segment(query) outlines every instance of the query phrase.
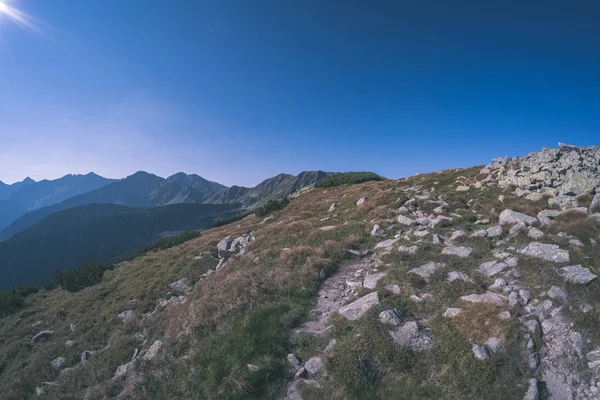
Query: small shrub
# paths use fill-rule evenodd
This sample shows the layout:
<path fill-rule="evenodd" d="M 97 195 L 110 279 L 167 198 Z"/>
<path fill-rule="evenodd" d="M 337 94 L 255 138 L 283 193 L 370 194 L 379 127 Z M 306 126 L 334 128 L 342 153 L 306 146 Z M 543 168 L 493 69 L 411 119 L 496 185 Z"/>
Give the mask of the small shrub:
<path fill-rule="evenodd" d="M 160 240 L 150 245 L 144 247 L 123 257 L 118 260 L 120 261 L 130 261 L 144 254 L 151 252 L 163 250 L 174 247 L 190 240 L 198 238 L 202 234 L 198 231 L 187 231 L 175 236 L 168 238 Z"/>
<path fill-rule="evenodd" d="M 213 223 L 212 228 L 214 228 L 230 224 L 239 221 L 252 214 L 252 212 L 246 212 L 232 217 L 218 220 Z"/>
<path fill-rule="evenodd" d="M 94 263 L 96 262 L 82 265 L 72 269 L 64 271 L 60 270 L 56 271 L 55 280 L 56 284 L 60 285 L 62 288 L 71 292 L 75 292 L 95 284 L 101 281 L 105 270 L 113 269 L 113 264 Z"/>
<path fill-rule="evenodd" d="M 282 198 L 269 200 L 257 208 L 254 213 L 258 217 L 263 217 L 267 216 L 271 212 L 280 210 L 286 207 L 289 203 L 289 199 L 286 197 Z"/>
<path fill-rule="evenodd" d="M 38 289 L 32 286 L 28 286 L 26 287 L 16 287 L 4 292 L 0 292 L 0 317 L 4 317 L 11 314 L 24 306 L 24 299 L 30 294 L 36 293 Z"/>
<path fill-rule="evenodd" d="M 338 173 L 330 175 L 316 182 L 315 187 L 320 188 L 339 186 L 345 184 L 355 184 L 367 182 L 372 181 L 380 181 L 384 180 L 384 178 L 372 172 L 348 172 L 346 173 Z"/>

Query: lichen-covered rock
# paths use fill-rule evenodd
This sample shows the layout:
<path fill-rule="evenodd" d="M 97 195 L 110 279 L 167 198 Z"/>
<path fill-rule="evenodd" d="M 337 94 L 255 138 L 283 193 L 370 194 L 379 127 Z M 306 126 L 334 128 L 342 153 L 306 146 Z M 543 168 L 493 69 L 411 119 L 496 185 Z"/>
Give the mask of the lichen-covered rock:
<path fill-rule="evenodd" d="M 535 224 L 538 220 L 534 217 L 508 209 L 506 209 L 501 213 L 499 217 L 499 221 L 500 225 L 512 225 L 520 222 L 529 225 Z"/>
<path fill-rule="evenodd" d="M 389 309 L 391 310 L 386 310 L 382 311 L 379 315 L 379 321 L 384 324 L 396 326 L 400 324 L 401 323 L 403 319 L 403 315 L 401 313 L 394 309 L 393 310 Z"/>
<path fill-rule="evenodd" d="M 459 315 L 463 312 L 463 309 L 459 308 L 447 308 L 443 315 L 445 317 L 449 318 L 453 318 Z"/>
<path fill-rule="evenodd" d="M 181 279 L 170 284 L 169 283 L 169 287 L 173 292 L 174 294 L 179 295 L 184 295 L 188 293 L 192 290 L 192 287 L 189 280 L 187 278 L 183 278 Z"/>
<path fill-rule="evenodd" d="M 416 222 L 414 220 L 403 215 L 399 215 L 397 218 L 398 223 L 403 224 L 401 225 L 409 226 Z"/>
<path fill-rule="evenodd" d="M 379 297 L 378 292 L 372 292 L 342 307 L 338 310 L 339 314 L 352 321 L 359 319 L 370 310 L 374 307 L 379 305 Z"/>
<path fill-rule="evenodd" d="M 504 305 L 506 297 L 492 292 L 487 292 L 483 294 L 473 294 L 462 296 L 461 295 L 460 300 L 467 302 L 474 303 L 483 303 L 492 304 L 500 306 Z"/>
<path fill-rule="evenodd" d="M 408 272 L 420 276 L 425 279 L 429 279 L 436 271 L 440 269 L 445 268 L 446 264 L 444 263 L 432 262 L 428 262 L 420 267 L 412 269 Z"/>
<path fill-rule="evenodd" d="M 564 263 L 569 262 L 570 259 L 568 250 L 559 249 L 561 248 L 557 245 L 540 243 L 538 242 L 532 242 L 524 248 L 519 251 L 519 253 L 524 255 L 541 259 L 547 261 L 558 263 Z"/>
<path fill-rule="evenodd" d="M 375 224 L 372 229 L 370 234 L 374 237 L 380 237 L 385 236 L 385 231 L 377 224 Z"/>
<path fill-rule="evenodd" d="M 415 351 L 422 351 L 431 349 L 435 343 L 432 337 L 427 334 L 422 328 L 421 330 L 415 321 L 410 321 L 405 323 L 400 327 L 395 330 L 390 332 L 390 334 L 395 343 L 400 346 L 409 348 Z"/>
<path fill-rule="evenodd" d="M 323 365 L 322 359 L 319 357 L 311 357 L 304 365 L 305 370 L 312 375 L 315 375 L 322 369 Z"/>
<path fill-rule="evenodd" d="M 482 274 L 491 277 L 505 270 L 509 266 L 504 262 L 499 262 L 494 260 L 494 261 L 485 262 L 478 267 L 478 271 Z"/>
<path fill-rule="evenodd" d="M 54 333 L 52 330 L 45 330 L 38 333 L 32 338 L 31 342 L 34 343 L 51 339 Z"/>
<path fill-rule="evenodd" d="M 56 358 L 50 362 L 51 366 L 56 369 L 62 369 L 66 364 L 66 358 L 62 357 L 58 357 Z"/>
<path fill-rule="evenodd" d="M 472 351 L 475 357 L 479 360 L 487 360 L 489 359 L 489 355 L 485 347 L 476 344 L 472 344 Z"/>
<path fill-rule="evenodd" d="M 464 258 L 468 257 L 471 253 L 472 252 L 472 248 L 468 247 L 454 246 L 450 245 L 451 246 L 447 246 L 442 250 L 442 254 L 447 255 L 454 255 L 459 257 Z"/>
<path fill-rule="evenodd" d="M 574 265 L 565 267 L 559 269 L 559 273 L 566 281 L 577 284 L 586 284 L 592 281 L 597 278 L 588 268 L 585 268 L 580 265 Z"/>
<path fill-rule="evenodd" d="M 363 287 L 367 289 L 374 289 L 376 286 L 378 281 L 384 277 L 386 273 L 375 273 L 373 274 L 369 273 L 364 277 Z"/>

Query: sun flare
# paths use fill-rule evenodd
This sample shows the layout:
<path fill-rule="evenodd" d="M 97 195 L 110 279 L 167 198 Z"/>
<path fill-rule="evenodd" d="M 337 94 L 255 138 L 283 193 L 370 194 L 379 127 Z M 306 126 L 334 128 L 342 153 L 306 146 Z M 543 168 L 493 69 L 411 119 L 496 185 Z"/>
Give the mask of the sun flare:
<path fill-rule="evenodd" d="M 41 28 L 41 24 L 24 12 L 10 5 L 5 1 L 0 0 L 0 20 L 6 17 L 13 22 L 22 28 L 31 31 L 41 34 L 43 33 Z"/>

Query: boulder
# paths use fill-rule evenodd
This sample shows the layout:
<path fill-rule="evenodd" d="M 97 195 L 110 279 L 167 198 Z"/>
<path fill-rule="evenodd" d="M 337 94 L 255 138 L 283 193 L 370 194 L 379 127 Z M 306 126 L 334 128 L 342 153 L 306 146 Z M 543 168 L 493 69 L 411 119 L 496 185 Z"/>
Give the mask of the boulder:
<path fill-rule="evenodd" d="M 401 225 L 409 226 L 416 222 L 414 220 L 403 215 L 399 215 L 397 218 L 398 223 L 403 224 Z"/>
<path fill-rule="evenodd" d="M 545 235 L 542 231 L 537 228 L 533 227 L 530 227 L 528 232 L 528 236 L 533 239 L 536 240 L 541 239 Z"/>
<path fill-rule="evenodd" d="M 377 249 L 382 249 L 391 250 L 392 246 L 400 239 L 387 239 L 376 244 L 374 248 Z"/>
<path fill-rule="evenodd" d="M 418 275 L 427 280 L 438 270 L 446 267 L 445 263 L 432 262 L 428 262 L 420 267 L 410 270 L 409 273 L 412 273 Z"/>
<path fill-rule="evenodd" d="M 454 255 L 459 257 L 464 258 L 468 257 L 472 251 L 472 249 L 468 247 L 455 246 L 449 245 L 451 246 L 447 246 L 442 250 L 442 254 L 447 255 Z"/>
<path fill-rule="evenodd" d="M 48 340 L 52 338 L 54 332 L 51 330 L 45 330 L 38 333 L 34 336 L 33 337 L 31 341 L 33 343 L 35 343 Z"/>
<path fill-rule="evenodd" d="M 571 172 L 567 174 L 567 175 L 560 191 L 561 194 L 568 195 L 577 195 L 591 192 L 598 185 L 595 179 L 587 176 L 580 172 Z"/>
<path fill-rule="evenodd" d="M 458 271 L 452 271 L 447 274 L 446 280 L 449 282 L 453 282 L 459 280 L 470 283 L 474 283 L 474 281 L 466 274 L 462 272 Z"/>
<path fill-rule="evenodd" d="M 461 237 L 466 237 L 467 235 L 465 231 L 463 230 L 457 230 L 453 232 L 449 240 L 452 242 Z"/>
<path fill-rule="evenodd" d="M 539 400 L 538 382 L 537 379 L 533 378 L 528 380 L 528 388 L 523 400 Z"/>
<path fill-rule="evenodd" d="M 590 369 L 592 369 L 600 365 L 600 348 L 591 351 L 587 353 L 586 357 L 588 361 L 588 365 Z"/>
<path fill-rule="evenodd" d="M 570 261 L 569 253 L 567 250 L 563 250 L 557 245 L 540 243 L 538 242 L 532 242 L 518 252 L 524 255 L 541 259 L 547 261 L 558 263 L 565 263 Z"/>
<path fill-rule="evenodd" d="M 92 357 L 96 355 L 96 351 L 91 351 L 87 350 L 83 352 L 82 352 L 80 357 L 81 363 L 82 364 L 86 364 Z"/>
<path fill-rule="evenodd" d="M 295 367 L 299 367 L 300 365 L 300 361 L 296 356 L 295 354 L 291 353 L 290 352 L 287 356 L 287 360 L 291 365 Z"/>
<path fill-rule="evenodd" d="M 554 299 L 560 299 L 564 301 L 568 300 L 567 299 L 567 294 L 560 288 L 556 286 L 552 286 L 548 292 L 547 291 L 548 296 Z"/>
<path fill-rule="evenodd" d="M 436 342 L 433 339 L 421 329 L 420 329 L 415 321 L 410 321 L 405 323 L 400 327 L 395 330 L 390 332 L 390 334 L 395 343 L 400 346 L 409 348 L 415 351 L 419 351 L 430 350 Z"/>
<path fill-rule="evenodd" d="M 366 199 L 367 198 L 363 197 L 361 198 L 356 202 L 356 206 L 360 206 L 364 204 Z"/>
<path fill-rule="evenodd" d="M 218 256 L 221 258 L 227 258 L 234 254 L 234 253 L 231 248 L 233 241 L 233 239 L 229 236 L 221 240 L 217 245 Z"/>
<path fill-rule="evenodd" d="M 315 375 L 322 369 L 323 365 L 322 359 L 319 357 L 311 357 L 304 365 L 305 370 L 312 375 Z"/>
<path fill-rule="evenodd" d="M 364 288 L 369 289 L 374 289 L 376 286 L 378 281 L 384 277 L 386 273 L 376 273 L 372 274 L 368 272 L 364 279 L 363 286 Z"/>
<path fill-rule="evenodd" d="M 145 361 L 150 361 L 154 359 L 162 347 L 163 343 L 159 340 L 156 340 L 146 352 L 143 356 L 142 359 Z"/>
<path fill-rule="evenodd" d="M 62 357 L 58 357 L 56 358 L 50 362 L 51 366 L 56 369 L 63 369 L 66 364 L 66 358 Z"/>
<path fill-rule="evenodd" d="M 480 273 L 489 277 L 493 276 L 505 270 L 509 266 L 503 262 L 499 262 L 494 260 L 494 261 L 485 262 L 478 267 L 478 270 Z"/>
<path fill-rule="evenodd" d="M 191 291 L 192 287 L 189 280 L 187 278 L 183 278 L 181 279 L 170 284 L 169 283 L 169 287 L 173 292 L 174 294 L 179 295 L 185 295 Z"/>
<path fill-rule="evenodd" d="M 491 227 L 486 230 L 487 234 L 487 236 L 491 238 L 496 237 L 502 235 L 503 231 L 502 227 L 500 225 L 496 225 Z"/>
<path fill-rule="evenodd" d="M 418 250 L 418 246 L 414 245 L 409 247 L 403 246 L 399 246 L 398 250 L 399 252 L 414 255 Z"/>
<path fill-rule="evenodd" d="M 400 294 L 401 292 L 401 291 L 400 287 L 396 284 L 391 284 L 393 285 L 386 285 L 384 288 L 389 291 L 395 294 Z"/>
<path fill-rule="evenodd" d="M 372 292 L 342 307 L 338 310 L 339 314 L 351 321 L 358 320 L 370 310 L 374 307 L 380 305 L 379 300 L 378 292 Z"/>
<path fill-rule="evenodd" d="M 479 360 L 487 360 L 489 359 L 489 355 L 485 347 L 476 344 L 472 344 L 472 351 L 475 357 Z"/>
<path fill-rule="evenodd" d="M 565 280 L 571 283 L 578 284 L 586 284 L 592 281 L 598 277 L 587 268 L 585 268 L 580 265 L 575 265 L 564 267 L 559 269 L 558 272 Z"/>
<path fill-rule="evenodd" d="M 372 229 L 370 234 L 374 237 L 381 237 L 385 236 L 385 231 L 377 224 L 375 224 Z"/>
<path fill-rule="evenodd" d="M 521 222 L 527 225 L 531 225 L 536 223 L 537 219 L 528 215 L 521 213 L 508 209 L 506 209 L 501 213 L 499 217 L 499 221 L 500 225 L 512 225 Z"/>
<path fill-rule="evenodd" d="M 505 303 L 506 297 L 492 292 L 487 292 L 483 294 L 473 294 L 462 296 L 461 295 L 460 300 L 467 302 L 474 303 L 483 303 L 496 305 L 501 306 Z"/>

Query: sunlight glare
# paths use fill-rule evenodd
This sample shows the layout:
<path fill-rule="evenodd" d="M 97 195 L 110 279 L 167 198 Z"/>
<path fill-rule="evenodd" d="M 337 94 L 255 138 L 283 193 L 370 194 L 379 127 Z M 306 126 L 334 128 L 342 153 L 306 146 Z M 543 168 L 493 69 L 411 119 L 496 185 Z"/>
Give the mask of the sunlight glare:
<path fill-rule="evenodd" d="M 28 15 L 20 10 L 14 7 L 10 6 L 4 1 L 0 0 L 0 19 L 4 16 L 8 17 L 11 21 L 18 25 L 22 28 L 26 30 L 33 31 L 39 34 L 44 34 L 39 23 Z"/>

